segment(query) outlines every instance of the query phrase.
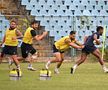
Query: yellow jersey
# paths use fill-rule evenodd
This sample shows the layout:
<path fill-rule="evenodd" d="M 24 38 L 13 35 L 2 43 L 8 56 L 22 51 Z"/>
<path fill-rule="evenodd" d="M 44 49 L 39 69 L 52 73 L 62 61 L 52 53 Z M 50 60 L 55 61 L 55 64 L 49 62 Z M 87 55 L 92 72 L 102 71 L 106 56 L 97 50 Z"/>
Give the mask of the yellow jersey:
<path fill-rule="evenodd" d="M 54 44 L 58 50 L 63 51 L 65 51 L 70 48 L 70 45 L 68 43 L 67 44 L 65 40 L 67 39 L 71 41 L 69 42 L 76 42 L 76 40 L 71 40 L 69 36 L 66 36 L 62 38 L 54 43 Z"/>
<path fill-rule="evenodd" d="M 12 39 L 17 37 L 16 33 L 16 29 L 12 30 L 7 29 L 5 35 L 5 40 L 4 45 L 11 46 L 17 46 L 18 44 L 18 39 L 17 39 L 13 40 L 15 39 Z"/>
<path fill-rule="evenodd" d="M 23 42 L 27 44 L 32 44 L 33 42 L 33 38 L 31 34 L 31 30 L 35 30 L 33 28 L 29 27 L 26 31 L 23 38 Z"/>

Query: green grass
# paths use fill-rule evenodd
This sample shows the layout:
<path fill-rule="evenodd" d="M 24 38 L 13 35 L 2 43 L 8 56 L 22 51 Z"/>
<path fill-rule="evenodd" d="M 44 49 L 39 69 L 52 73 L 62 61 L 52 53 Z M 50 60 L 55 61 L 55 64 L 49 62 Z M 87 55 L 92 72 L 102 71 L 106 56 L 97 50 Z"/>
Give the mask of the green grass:
<path fill-rule="evenodd" d="M 75 74 L 73 75 L 70 74 L 70 68 L 72 64 L 70 63 L 64 63 L 61 68 L 60 70 L 60 74 L 59 75 L 55 75 L 53 72 L 53 70 L 55 66 L 55 64 L 52 64 L 51 66 L 52 76 L 51 80 L 45 81 L 40 81 L 39 78 L 39 70 L 43 68 L 41 67 L 44 67 L 44 63 L 36 63 L 35 62 L 34 67 L 38 69 L 37 71 L 33 72 L 29 71 L 26 69 L 27 65 L 26 63 L 22 63 L 21 65 L 23 74 L 23 77 L 18 81 L 10 81 L 9 76 L 9 71 L 7 66 L 9 65 L 5 64 L 1 64 L 0 67 L 0 90 L 61 90 L 59 89 L 64 90 L 108 90 L 108 74 L 104 73 L 103 72 L 101 68 L 98 63 L 86 63 L 80 66 L 77 70 Z"/>

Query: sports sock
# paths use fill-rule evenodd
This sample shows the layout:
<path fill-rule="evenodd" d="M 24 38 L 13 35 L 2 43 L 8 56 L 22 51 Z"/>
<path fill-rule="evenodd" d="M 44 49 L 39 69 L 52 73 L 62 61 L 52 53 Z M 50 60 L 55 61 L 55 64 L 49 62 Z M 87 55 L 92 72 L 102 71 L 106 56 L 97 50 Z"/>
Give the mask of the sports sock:
<path fill-rule="evenodd" d="M 32 67 L 32 65 L 33 64 L 29 63 L 28 67 Z"/>
<path fill-rule="evenodd" d="M 76 63 L 73 67 L 73 69 L 76 69 L 78 65 Z"/>

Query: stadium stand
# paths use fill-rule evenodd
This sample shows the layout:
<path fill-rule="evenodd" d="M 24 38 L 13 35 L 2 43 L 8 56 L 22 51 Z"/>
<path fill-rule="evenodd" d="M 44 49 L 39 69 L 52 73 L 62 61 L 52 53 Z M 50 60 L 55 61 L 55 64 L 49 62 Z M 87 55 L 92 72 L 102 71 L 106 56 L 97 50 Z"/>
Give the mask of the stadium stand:
<path fill-rule="evenodd" d="M 108 18 L 108 1 L 106 0 L 21 0 L 22 3 L 20 4 L 25 5 L 26 9 L 30 11 L 30 15 L 35 16 L 35 19 L 40 21 L 41 23 L 41 25 L 45 26 L 45 29 L 49 31 L 51 36 L 53 36 L 55 37 L 55 41 L 57 40 L 64 35 L 64 36 L 68 34 L 67 32 L 72 30 L 76 30 L 76 31 L 80 32 L 78 36 L 81 36 L 77 39 L 81 40 L 81 42 L 83 42 L 82 39 L 84 36 L 84 35 L 88 35 L 94 32 L 96 28 L 96 26 L 100 25 L 104 26 L 108 20 L 107 16 Z M 87 19 L 81 19 L 76 19 L 79 17 L 84 17 L 88 18 L 88 21 L 85 20 Z M 84 25 L 81 28 L 82 22 Z M 73 22 L 74 24 L 76 26 L 73 26 Z M 88 29 L 86 28 L 89 27 Z M 85 32 L 82 31 L 84 30 Z"/>

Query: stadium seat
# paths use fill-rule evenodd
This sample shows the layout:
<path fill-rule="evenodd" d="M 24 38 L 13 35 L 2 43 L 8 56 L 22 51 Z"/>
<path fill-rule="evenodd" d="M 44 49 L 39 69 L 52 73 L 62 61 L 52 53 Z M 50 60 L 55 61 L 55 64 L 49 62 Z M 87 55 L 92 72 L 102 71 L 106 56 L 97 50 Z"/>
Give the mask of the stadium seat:
<path fill-rule="evenodd" d="M 83 13 L 84 16 L 91 16 L 91 12 L 90 14 L 89 10 L 84 10 Z"/>
<path fill-rule="evenodd" d="M 91 14 L 92 12 L 92 16 L 100 16 L 100 12 L 99 14 L 98 10 L 92 10 Z"/>
<path fill-rule="evenodd" d="M 70 5 L 70 10 L 76 10 L 76 8 L 77 10 L 76 5 Z"/>
<path fill-rule="evenodd" d="M 55 30 L 50 30 L 50 34 L 49 32 L 50 36 L 55 36 L 54 31 Z"/>
<path fill-rule="evenodd" d="M 61 8 L 57 6 L 59 5 L 50 5 L 52 6 L 51 9 L 56 10 L 57 10 Z"/>
<path fill-rule="evenodd" d="M 55 4 L 58 5 L 62 5 L 62 0 L 55 0 Z"/>
<path fill-rule="evenodd" d="M 71 5 L 72 3 L 72 1 L 70 0 L 63 0 L 65 1 L 65 5 Z"/>
<path fill-rule="evenodd" d="M 68 34 L 68 32 L 64 30 L 60 30 L 60 34 L 63 36 L 67 36 Z"/>
<path fill-rule="evenodd" d="M 92 5 L 96 5 L 96 0 L 90 0 L 90 4 Z"/>
<path fill-rule="evenodd" d="M 88 0 L 82 0 L 81 4 L 89 6 L 87 5 L 89 5 Z"/>
<path fill-rule="evenodd" d="M 104 10 L 108 10 L 108 5 L 104 5 L 103 8 Z"/>
<path fill-rule="evenodd" d="M 95 5 L 95 9 L 97 10 L 101 10 L 101 8 L 102 10 L 101 5 Z"/>
<path fill-rule="evenodd" d="M 38 4 L 39 2 L 37 0 L 27 0 L 30 1 L 30 4 L 35 5 L 33 4 Z M 28 1 L 26 0 L 24 0 L 26 1 Z"/>
<path fill-rule="evenodd" d="M 101 10 L 100 12 L 100 16 L 108 16 L 108 12 L 105 10 Z"/>
<path fill-rule="evenodd" d="M 47 10 L 43 9 L 41 10 L 40 11 L 40 16 L 49 16 Z M 49 11 L 49 10 L 48 9 L 48 11 Z"/>
<path fill-rule="evenodd" d="M 31 15 L 34 16 L 40 16 L 40 11 L 39 13 L 36 9 L 32 9 L 31 11 Z"/>
<path fill-rule="evenodd" d="M 65 13 L 63 9 L 59 9 L 58 11 L 57 9 L 57 14 L 55 15 L 60 16 L 65 16 Z M 65 11 L 66 11 L 66 10 L 65 9 Z"/>
<path fill-rule="evenodd" d="M 47 0 L 47 5 L 55 5 L 54 0 Z"/>
<path fill-rule="evenodd" d="M 74 0 L 73 3 L 75 5 L 80 5 L 82 3 L 80 1 L 82 0 Z"/>
<path fill-rule="evenodd" d="M 57 40 L 63 36 L 64 34 L 64 36 L 68 34 L 69 34 L 70 31 L 74 29 L 77 31 L 79 36 L 77 36 L 80 41 L 83 42 L 82 40 L 84 37 L 84 35 L 89 35 L 96 31 L 96 26 L 100 25 L 105 26 L 108 21 L 108 1 L 106 0 L 22 0 L 21 4 L 24 5 L 26 5 L 26 9 L 29 10 L 31 10 L 31 13 L 29 13 L 33 16 L 35 16 L 35 19 L 40 21 L 42 26 L 45 26 L 45 29 L 50 32 L 50 35 L 55 37 L 55 40 Z M 83 17 L 85 17 L 85 21 L 84 25 L 82 25 Z M 4 18 L 0 18 L 1 21 L 2 19 L 2 23 L 5 18 L 3 17 Z M 5 27 L 1 27 L 0 25 L 0 29 L 1 28 L 5 29 L 6 25 Z M 87 27 L 87 25 L 89 27 L 89 31 Z M 86 17 L 87 16 L 89 17 Z M 58 36 L 59 35 L 61 36 Z"/>
<path fill-rule="evenodd" d="M 60 9 L 67 10 L 67 9 L 66 5 L 60 5 Z"/>
<path fill-rule="evenodd" d="M 78 9 L 80 10 L 84 10 L 85 9 L 84 5 L 80 4 L 79 6 L 78 4 Z"/>
<path fill-rule="evenodd" d="M 47 10 L 51 9 L 50 5 L 43 5 L 43 9 Z"/>
<path fill-rule="evenodd" d="M 87 10 L 93 10 L 93 5 L 85 5 Z"/>
<path fill-rule="evenodd" d="M 39 0 L 39 4 L 41 5 L 45 5 L 46 4 L 45 0 Z"/>
<path fill-rule="evenodd" d="M 39 10 L 43 9 L 42 5 L 38 4 L 35 4 L 35 10 Z"/>
<path fill-rule="evenodd" d="M 105 4 L 104 0 L 98 0 L 98 5 L 105 5 Z"/>
<path fill-rule="evenodd" d="M 7 20 L 3 14 L 2 16 L 0 12 L 0 40 L 2 40 L 5 32 L 8 27 L 9 29 L 9 24 L 10 24 L 9 20 Z"/>
<path fill-rule="evenodd" d="M 35 9 L 35 5 L 28 4 L 27 6 L 26 4 L 26 9 L 29 10 Z"/>
<path fill-rule="evenodd" d="M 67 10 L 66 9 L 65 16 L 74 16 L 72 12 L 72 10 Z"/>
<path fill-rule="evenodd" d="M 74 15 L 77 16 L 82 16 L 84 14 L 80 11 L 82 10 L 75 10 L 75 11 Z"/>
<path fill-rule="evenodd" d="M 57 35 L 54 39 L 56 41 L 60 39 L 61 37 L 59 33 L 58 36 L 57 33 L 54 34 Z"/>
<path fill-rule="evenodd" d="M 21 3 L 23 5 L 28 5 L 30 3 L 29 0 L 22 0 Z"/>

